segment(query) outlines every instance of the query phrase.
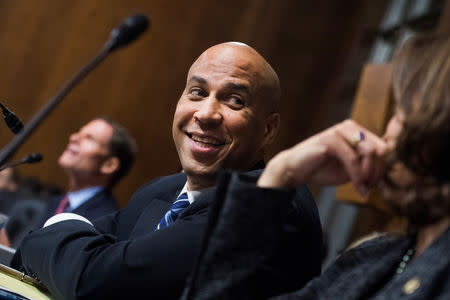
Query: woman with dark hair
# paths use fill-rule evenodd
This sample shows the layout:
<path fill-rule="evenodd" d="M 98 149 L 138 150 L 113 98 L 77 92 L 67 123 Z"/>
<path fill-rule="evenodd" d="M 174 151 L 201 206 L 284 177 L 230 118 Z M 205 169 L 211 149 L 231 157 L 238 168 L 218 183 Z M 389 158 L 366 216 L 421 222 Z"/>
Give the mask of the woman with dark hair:
<path fill-rule="evenodd" d="M 409 234 L 397 236 L 386 234 L 364 242 L 340 255 L 322 275 L 314 279 L 299 291 L 278 297 L 282 299 L 450 299 L 450 52 L 450 36 L 417 36 L 407 41 L 396 54 L 393 61 L 393 88 L 398 108 L 388 125 L 384 136 L 380 138 L 354 122 L 347 120 L 316 135 L 279 154 L 272 159 L 257 183 L 258 188 L 281 189 L 291 189 L 302 183 L 333 185 L 352 181 L 361 194 L 366 194 L 372 186 L 381 186 L 386 202 L 398 215 L 406 217 L 409 222 Z M 218 189 L 224 195 L 217 195 L 219 200 L 208 231 L 204 249 L 184 294 L 185 299 L 209 299 L 264 298 L 274 294 L 260 292 L 262 288 L 271 285 L 260 275 L 261 270 L 273 269 L 273 262 L 270 258 L 277 249 L 273 245 L 277 235 L 277 229 L 283 226 L 282 211 L 288 202 L 279 198 L 239 201 L 239 196 L 233 193 L 233 185 L 252 185 L 246 178 L 234 173 L 230 175 L 227 186 Z"/>

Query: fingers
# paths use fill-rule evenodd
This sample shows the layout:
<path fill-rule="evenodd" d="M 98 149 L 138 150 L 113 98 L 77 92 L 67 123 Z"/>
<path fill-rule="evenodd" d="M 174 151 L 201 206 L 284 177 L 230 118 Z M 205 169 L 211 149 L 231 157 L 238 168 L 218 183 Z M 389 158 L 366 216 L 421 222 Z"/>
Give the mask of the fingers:
<path fill-rule="evenodd" d="M 351 180 L 354 184 L 360 194 L 365 195 L 372 186 L 378 181 L 382 174 L 384 168 L 383 157 L 387 147 L 385 142 L 380 138 L 375 135 L 352 120 L 347 120 L 336 126 L 336 134 L 342 138 L 342 142 L 336 145 L 336 154 L 344 166 Z"/>
<path fill-rule="evenodd" d="M 369 188 L 365 185 L 366 177 L 363 173 L 361 162 L 361 158 L 356 147 L 355 147 L 351 141 L 351 137 L 347 136 L 346 137 L 346 133 L 342 132 L 342 128 L 338 127 L 336 131 L 338 138 L 334 140 L 333 146 L 331 149 L 334 156 L 340 161 L 348 176 L 354 184 L 356 188 L 360 194 L 366 194 Z"/>
<path fill-rule="evenodd" d="M 361 155 L 361 168 L 364 180 L 364 185 L 370 188 L 378 182 L 382 175 L 384 168 L 384 161 L 382 156 L 378 155 L 375 147 L 366 142 L 358 144 L 358 151 Z"/>
<path fill-rule="evenodd" d="M 381 138 L 366 129 L 361 129 L 365 131 L 366 139 L 357 145 L 357 150 L 361 157 L 361 165 L 363 177 L 366 178 L 365 183 L 370 188 L 379 181 L 383 173 L 384 169 L 384 155 L 387 150 L 387 143 Z"/>
<path fill-rule="evenodd" d="M 258 182 L 259 186 L 289 188 L 298 184 L 307 182 L 325 185 L 333 185 L 345 183 L 350 179 L 354 184 L 360 194 L 365 195 L 368 191 L 381 177 L 383 170 L 383 156 L 387 148 L 386 144 L 383 140 L 353 121 L 347 120 L 320 133 L 275 156 L 268 164 Z"/>
<path fill-rule="evenodd" d="M 387 150 L 387 143 L 381 138 L 363 127 L 359 125 L 358 126 L 362 132 L 364 132 L 366 138 L 362 141 L 361 142 L 358 146 L 362 146 L 360 145 L 363 144 L 369 143 L 369 147 L 373 148 L 374 151 L 377 156 L 383 156 Z M 352 121 L 354 124 L 358 124 L 356 122 Z"/>

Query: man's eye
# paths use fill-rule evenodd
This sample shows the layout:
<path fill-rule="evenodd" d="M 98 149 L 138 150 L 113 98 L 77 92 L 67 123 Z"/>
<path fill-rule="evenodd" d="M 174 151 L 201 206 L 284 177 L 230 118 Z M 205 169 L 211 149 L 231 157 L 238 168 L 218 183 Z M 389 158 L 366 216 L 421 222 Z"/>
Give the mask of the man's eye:
<path fill-rule="evenodd" d="M 195 97 L 204 97 L 206 96 L 206 92 L 204 90 L 197 88 L 195 88 L 190 90 L 189 94 Z"/>
<path fill-rule="evenodd" d="M 244 100 L 242 98 L 235 96 L 230 96 L 227 101 L 229 105 L 232 109 L 239 109 L 243 108 L 246 104 Z"/>

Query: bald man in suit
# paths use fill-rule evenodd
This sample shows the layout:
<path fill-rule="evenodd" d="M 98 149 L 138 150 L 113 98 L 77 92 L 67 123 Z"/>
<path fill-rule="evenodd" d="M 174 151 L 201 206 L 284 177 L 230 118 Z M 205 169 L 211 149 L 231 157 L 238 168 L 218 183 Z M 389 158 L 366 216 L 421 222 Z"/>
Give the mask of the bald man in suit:
<path fill-rule="evenodd" d="M 28 273 L 40 279 L 48 288 L 56 299 L 84 299 L 144 297 L 162 299 L 176 299 L 180 296 L 187 277 L 199 252 L 212 204 L 225 181 L 216 187 L 217 174 L 224 170 L 252 171 L 244 176 L 258 177 L 264 165 L 263 158 L 278 129 L 280 117 L 278 111 L 280 88 L 277 75 L 264 58 L 252 48 L 242 43 L 230 42 L 213 46 L 202 53 L 189 70 L 185 88 L 178 102 L 173 120 L 172 133 L 183 171 L 177 174 L 158 178 L 145 185 L 134 194 L 126 208 L 115 214 L 98 220 L 92 223 L 77 216 L 56 216 L 49 220 L 46 227 L 27 236 L 21 246 L 23 265 Z M 301 186 L 291 206 L 292 225 L 279 237 L 287 242 L 273 259 L 280 260 L 279 269 L 263 273 L 271 277 L 280 288 L 276 291 L 293 289 L 304 283 L 297 280 L 298 269 L 301 265 L 289 262 L 296 250 L 307 248 L 311 254 L 321 250 L 321 235 L 320 224 L 314 201 L 306 186 Z M 320 260 L 311 255 L 310 260 L 313 267 L 302 270 L 302 277 L 312 278 L 320 272 Z M 302 237 L 316 232 L 311 243 L 306 245 L 301 243 Z M 300 214 L 306 217 L 301 225 L 296 221 Z M 298 211 L 298 207 L 306 207 L 307 213 Z M 294 202 L 304 202 L 308 205 L 298 205 Z"/>

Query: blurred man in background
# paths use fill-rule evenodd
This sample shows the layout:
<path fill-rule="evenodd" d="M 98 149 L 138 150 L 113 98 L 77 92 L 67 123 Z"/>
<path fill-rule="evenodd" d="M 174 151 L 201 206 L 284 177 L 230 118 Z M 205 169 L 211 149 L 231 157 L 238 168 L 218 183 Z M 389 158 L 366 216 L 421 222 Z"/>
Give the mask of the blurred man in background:
<path fill-rule="evenodd" d="M 73 212 L 92 220 L 120 209 L 110 190 L 129 170 L 133 164 L 136 150 L 136 143 L 124 127 L 114 121 L 103 118 L 96 118 L 85 125 L 77 132 L 71 135 L 67 147 L 58 159 L 58 163 L 64 170 L 68 177 L 68 192 L 64 195 L 55 196 L 50 199 L 43 210 L 35 203 L 19 203 L 11 209 L 9 219 L 2 232 L 2 243 L 14 247 L 18 246 L 26 233 L 32 229 L 42 227 L 46 220 L 54 215 L 65 212 Z"/>

